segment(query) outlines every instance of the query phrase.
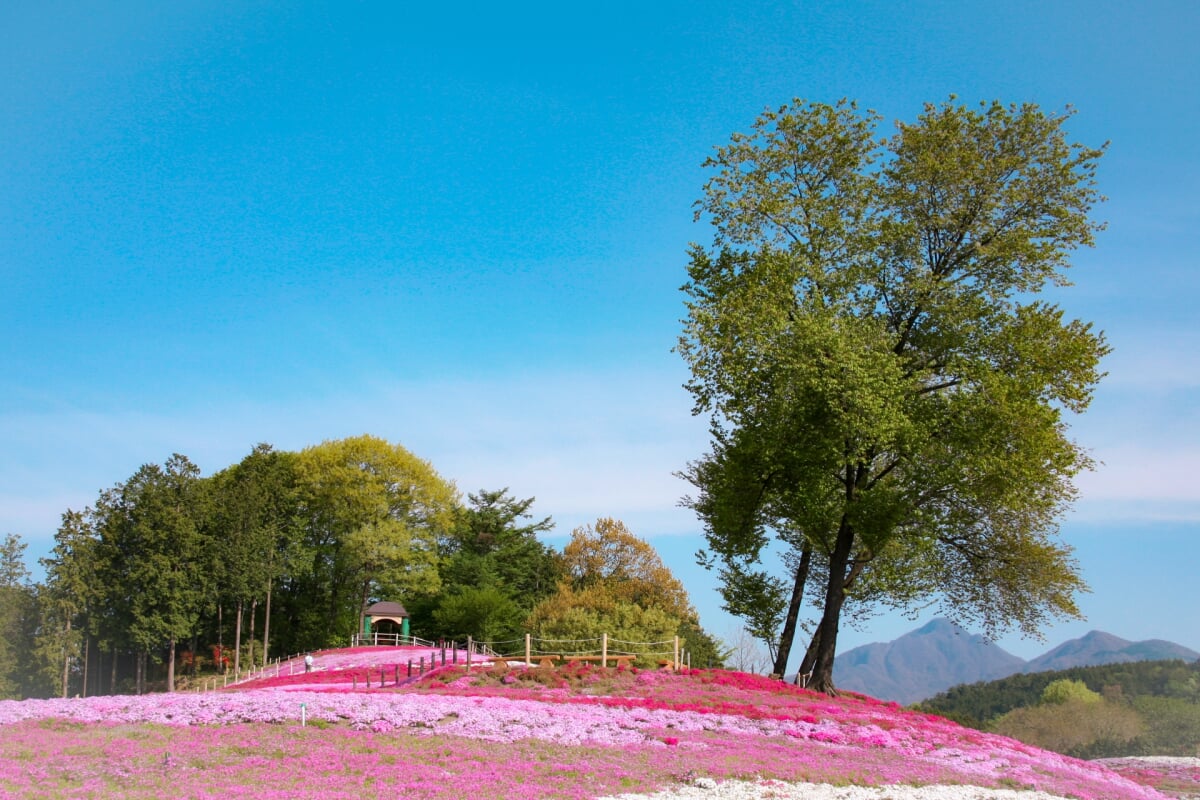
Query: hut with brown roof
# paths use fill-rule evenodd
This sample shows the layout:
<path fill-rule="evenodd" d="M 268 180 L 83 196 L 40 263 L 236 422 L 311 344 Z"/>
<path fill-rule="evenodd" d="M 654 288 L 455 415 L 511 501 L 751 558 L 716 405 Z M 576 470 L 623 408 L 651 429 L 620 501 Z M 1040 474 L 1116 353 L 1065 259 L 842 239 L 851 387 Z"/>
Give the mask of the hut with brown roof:
<path fill-rule="evenodd" d="M 364 608 L 361 639 L 365 642 L 396 644 L 407 643 L 410 634 L 408 613 L 401 603 L 390 601 L 381 601 Z"/>

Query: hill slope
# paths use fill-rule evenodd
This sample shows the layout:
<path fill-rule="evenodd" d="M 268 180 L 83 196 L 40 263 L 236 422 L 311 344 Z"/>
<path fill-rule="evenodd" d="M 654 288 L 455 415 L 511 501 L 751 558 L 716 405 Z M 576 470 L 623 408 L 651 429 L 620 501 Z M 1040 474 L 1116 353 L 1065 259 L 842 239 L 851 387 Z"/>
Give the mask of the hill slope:
<path fill-rule="evenodd" d="M 954 686 L 989 681 L 1020 673 L 1033 673 L 1077 667 L 1151 660 L 1198 660 L 1200 653 L 1164 640 L 1129 641 L 1098 630 L 1066 642 L 1027 662 L 977 635 L 972 635 L 946 619 L 937 619 L 891 642 L 869 644 L 838 654 L 833 678 L 839 687 L 884 699 L 909 704 L 931 697 Z"/>
<path fill-rule="evenodd" d="M 311 674 L 268 676 L 232 691 L 0 703 L 0 796 L 33 798 L 55 785 L 63 796 L 223 796 L 252 785 L 261 796 L 377 798 L 415 795 L 433 800 L 460 800 L 464 796 L 584 798 L 719 784 L 754 777 L 753 797 L 780 796 L 769 782 L 906 786 L 895 795 L 912 798 L 912 787 L 958 783 L 952 797 L 993 797 L 977 787 L 1037 789 L 1061 797 L 1162 800 L 1163 794 L 1106 769 L 961 727 L 944 719 L 853 695 L 831 698 L 758 676 L 722 671 L 644 671 L 579 664 L 558 667 L 446 666 L 410 683 L 395 676 L 405 654 L 387 651 L 318 656 L 351 679 L 317 682 Z"/>

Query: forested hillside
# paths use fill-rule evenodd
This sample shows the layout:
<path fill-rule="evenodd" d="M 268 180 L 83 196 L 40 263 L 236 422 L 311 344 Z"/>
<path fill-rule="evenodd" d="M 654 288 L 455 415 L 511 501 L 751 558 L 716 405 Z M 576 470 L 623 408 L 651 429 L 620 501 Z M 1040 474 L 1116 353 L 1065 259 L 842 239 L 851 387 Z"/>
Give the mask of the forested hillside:
<path fill-rule="evenodd" d="M 1132 755 L 1200 756 L 1200 663 L 1177 660 L 1123 663 L 1028 674 L 1018 674 L 995 681 L 958 686 L 916 705 L 919 710 L 942 715 L 974 728 L 1002 733 L 1038 746 L 1081 757 L 1102 757 Z"/>
<path fill-rule="evenodd" d="M 514 638 L 530 630 L 567 638 L 600 631 L 631 641 L 654 641 L 681 635 L 698 663 L 720 663 L 719 647 L 701 628 L 685 591 L 649 545 L 612 518 L 576 530 L 562 554 L 537 538 L 554 527 L 551 519 L 532 516 L 533 498 L 516 499 L 505 489 L 469 494 L 464 502 L 454 484 L 404 447 L 361 435 L 286 453 L 260 443 L 241 461 L 206 477 L 185 455 L 143 466 L 127 479 L 101 491 L 93 506 L 65 510 L 41 583 L 31 583 L 20 538 L 9 534 L 0 555 L 0 697 L 93 694 L 175 687 L 180 676 L 206 670 L 244 672 L 277 655 L 343 645 L 362 627 L 363 608 L 376 600 L 399 601 L 409 611 L 412 633 L 423 638 L 492 641 Z"/>

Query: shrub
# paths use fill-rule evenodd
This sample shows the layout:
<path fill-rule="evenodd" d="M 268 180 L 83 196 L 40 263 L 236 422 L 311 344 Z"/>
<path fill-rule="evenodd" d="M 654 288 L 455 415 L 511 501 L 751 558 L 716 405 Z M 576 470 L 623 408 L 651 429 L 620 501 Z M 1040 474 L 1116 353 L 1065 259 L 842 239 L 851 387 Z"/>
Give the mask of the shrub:
<path fill-rule="evenodd" d="M 1121 754 L 1126 744 L 1141 735 L 1145 726 L 1139 714 L 1133 709 L 1105 701 L 1097 695 L 1095 699 L 1083 697 L 1070 697 L 1057 703 L 1048 703 L 1036 707 L 1016 709 L 997 719 L 991 726 L 995 732 L 1014 738 L 1031 745 L 1078 757 L 1094 757 L 1102 755 Z"/>

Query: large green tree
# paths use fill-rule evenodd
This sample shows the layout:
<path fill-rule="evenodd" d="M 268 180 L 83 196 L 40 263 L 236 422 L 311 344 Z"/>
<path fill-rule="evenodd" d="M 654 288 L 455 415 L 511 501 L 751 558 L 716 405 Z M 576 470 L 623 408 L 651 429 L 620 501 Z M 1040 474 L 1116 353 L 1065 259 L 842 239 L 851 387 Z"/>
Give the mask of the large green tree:
<path fill-rule="evenodd" d="M 296 465 L 300 503 L 305 517 L 307 551 L 313 560 L 304 580 L 292 583 L 293 599 L 306 611 L 293 621 L 303 637 L 296 642 L 303 648 L 327 646 L 362 628 L 362 611 L 370 599 L 402 599 L 434 594 L 439 590 L 438 541 L 452 528 L 459 495 L 453 484 L 440 476 L 431 465 L 402 447 L 370 435 L 325 442 L 300 452 Z"/>
<path fill-rule="evenodd" d="M 1038 295 L 1046 287 L 1062 287 L 1070 251 L 1093 243 L 1094 167 L 1103 150 L 1068 143 L 1063 127 L 1070 114 L 1050 114 L 1033 105 L 958 105 L 952 97 L 881 140 L 877 116 L 848 104 L 793 103 L 761 115 L 750 134 L 737 134 L 706 163 L 714 172 L 696 209 L 716 228 L 713 245 L 691 249 L 686 323 L 678 348 L 691 369 L 695 411 L 711 418 L 712 449 L 685 472 L 698 491 L 689 501 L 706 524 L 709 563 L 722 570 L 727 605 L 761 627 L 784 623 L 776 645 L 784 666 L 805 596 L 814 600 L 820 615 L 801 671 L 813 671 L 812 687 L 833 692 L 832 668 L 843 609 L 886 602 L 905 607 L 938 602 L 950 616 L 994 634 L 1011 626 L 1032 635 L 1049 616 L 1079 616 L 1073 596 L 1084 587 L 1068 549 L 1056 539 L 1056 521 L 1074 495 L 1072 477 L 1091 462 L 1067 434 L 1065 415 L 1086 409 L 1107 347 L 1102 336 Z"/>
<path fill-rule="evenodd" d="M 299 512 L 295 453 L 275 451 L 269 444 L 260 443 L 239 463 L 219 472 L 210 479 L 214 501 L 210 521 L 214 544 L 208 557 L 218 578 L 209 604 L 221 610 L 227 602 L 234 608 L 234 671 L 241 670 L 241 642 L 245 610 L 250 608 L 250 634 L 253 639 L 254 611 L 260 602 L 265 606 L 261 653 L 264 663 L 270 652 L 271 603 L 274 589 L 284 577 L 302 568 L 302 518 Z M 223 632 L 218 625 L 218 643 L 223 645 Z"/>
<path fill-rule="evenodd" d="M 41 560 L 46 576 L 42 605 L 42 621 L 38 647 L 44 669 L 54 674 L 61 697 L 69 697 L 72 666 L 82 657 L 86 666 L 92 638 L 97 632 L 98 617 L 93 617 L 93 611 L 102 606 L 105 593 L 97 575 L 97 540 L 90 509 L 80 513 L 69 509 L 62 516 L 61 524 L 55 535 L 55 545 L 49 557 Z M 85 666 L 79 692 L 87 697 L 89 690 Z"/>
<path fill-rule="evenodd" d="M 185 456 L 176 453 L 162 465 L 145 464 L 125 482 L 103 492 L 89 515 L 97 541 L 91 553 L 96 559 L 95 583 L 101 587 L 105 627 L 112 632 L 111 648 L 130 647 L 137 653 L 137 691 L 145 689 L 147 657 L 158 659 L 165 648 L 167 691 L 173 691 L 176 645 L 193 634 L 200 620 L 209 575 L 205 555 L 210 546 L 202 528 L 209 517 L 207 488 L 199 476 L 199 468 Z M 85 533 L 71 538 L 79 541 L 86 537 Z"/>

